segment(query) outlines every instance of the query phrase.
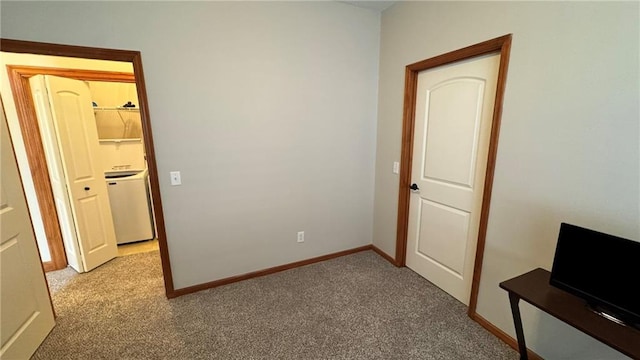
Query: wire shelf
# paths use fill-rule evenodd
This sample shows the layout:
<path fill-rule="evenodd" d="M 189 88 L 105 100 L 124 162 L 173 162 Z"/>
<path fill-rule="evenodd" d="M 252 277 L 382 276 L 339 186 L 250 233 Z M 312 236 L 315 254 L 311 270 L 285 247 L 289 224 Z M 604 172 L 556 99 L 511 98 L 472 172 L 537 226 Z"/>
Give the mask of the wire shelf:
<path fill-rule="evenodd" d="M 99 140 L 130 139 L 142 139 L 142 130 L 140 114 L 138 108 L 119 107 L 94 107 L 94 112 Z"/>

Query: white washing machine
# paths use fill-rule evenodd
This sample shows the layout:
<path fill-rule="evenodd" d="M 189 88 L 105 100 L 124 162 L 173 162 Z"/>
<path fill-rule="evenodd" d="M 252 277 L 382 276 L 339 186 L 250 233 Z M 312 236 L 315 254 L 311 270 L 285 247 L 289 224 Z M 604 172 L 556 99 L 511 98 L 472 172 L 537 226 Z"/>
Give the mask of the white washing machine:
<path fill-rule="evenodd" d="M 109 172 L 105 173 L 116 237 L 118 245 L 133 242 L 154 239 L 154 232 L 150 199 L 148 188 L 148 172 L 146 169 L 141 171 L 125 171 Z"/>

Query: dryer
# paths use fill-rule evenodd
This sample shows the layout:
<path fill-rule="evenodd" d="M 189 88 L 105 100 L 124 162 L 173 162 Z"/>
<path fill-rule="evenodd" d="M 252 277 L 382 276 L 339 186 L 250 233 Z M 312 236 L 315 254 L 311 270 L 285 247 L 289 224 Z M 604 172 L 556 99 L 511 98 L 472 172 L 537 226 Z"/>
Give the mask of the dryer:
<path fill-rule="evenodd" d="M 148 172 L 146 169 L 141 171 L 125 171 L 109 172 L 105 173 L 116 237 L 118 245 L 133 242 L 154 239 L 153 218 L 148 188 Z"/>

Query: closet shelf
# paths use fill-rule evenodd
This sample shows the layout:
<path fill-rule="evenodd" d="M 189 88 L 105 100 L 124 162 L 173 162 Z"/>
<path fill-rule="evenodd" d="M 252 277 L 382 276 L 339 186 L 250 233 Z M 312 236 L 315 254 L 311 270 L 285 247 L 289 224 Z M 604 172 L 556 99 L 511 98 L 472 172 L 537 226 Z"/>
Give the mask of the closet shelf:
<path fill-rule="evenodd" d="M 100 144 L 101 143 L 106 142 L 111 143 L 111 142 L 115 143 L 130 142 L 141 142 L 141 138 L 106 138 L 104 139 L 99 139 Z"/>
<path fill-rule="evenodd" d="M 139 108 L 127 107 L 93 107 L 94 111 L 96 110 L 103 111 L 137 111 L 141 110 Z"/>

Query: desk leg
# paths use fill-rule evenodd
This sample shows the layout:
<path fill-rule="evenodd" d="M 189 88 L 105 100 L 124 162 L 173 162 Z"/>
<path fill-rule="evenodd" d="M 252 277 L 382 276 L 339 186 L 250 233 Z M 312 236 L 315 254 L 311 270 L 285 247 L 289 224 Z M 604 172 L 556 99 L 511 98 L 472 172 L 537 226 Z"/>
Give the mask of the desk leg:
<path fill-rule="evenodd" d="M 513 293 L 509 291 L 509 297 L 515 328 L 518 344 L 520 356 L 520 360 L 528 360 L 528 355 L 524 335 L 519 307 L 519 303 L 520 297 Z"/>

